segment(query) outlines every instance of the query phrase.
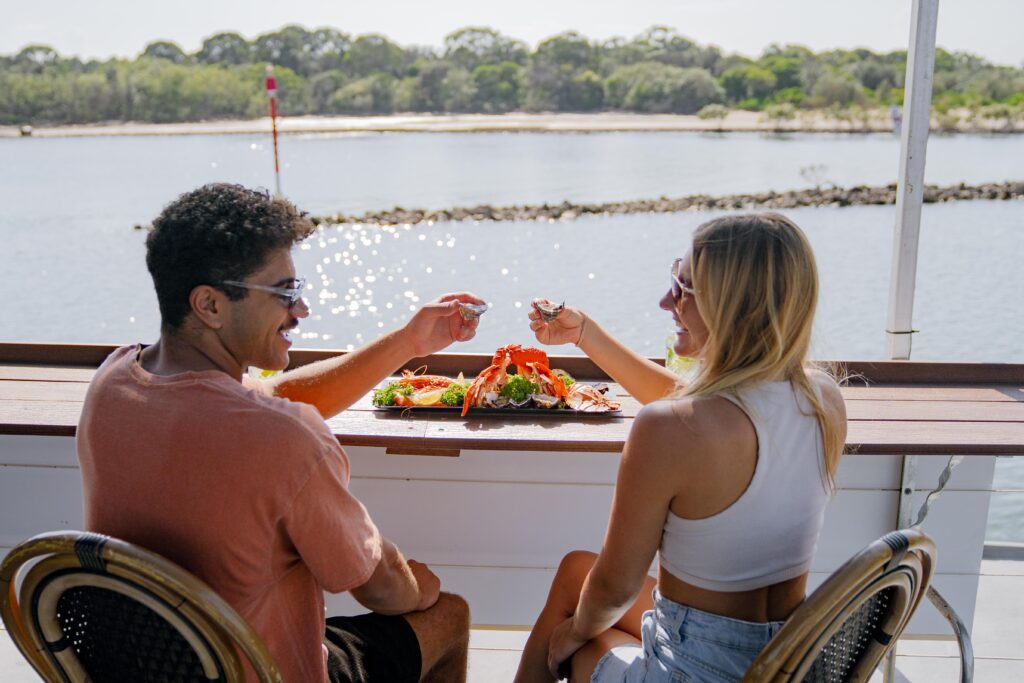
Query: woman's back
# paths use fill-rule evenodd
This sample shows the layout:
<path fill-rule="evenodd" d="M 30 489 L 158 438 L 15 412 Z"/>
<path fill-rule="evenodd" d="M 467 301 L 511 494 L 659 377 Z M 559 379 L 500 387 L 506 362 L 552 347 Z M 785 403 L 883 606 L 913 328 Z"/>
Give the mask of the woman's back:
<path fill-rule="evenodd" d="M 683 439 L 698 435 L 699 445 L 680 458 L 680 491 L 670 504 L 659 550 L 661 591 L 666 597 L 703 610 L 751 622 L 784 619 L 803 599 L 805 580 L 817 542 L 830 489 L 819 423 L 807 398 L 787 380 L 748 385 L 732 397 L 719 396 L 670 402 Z M 819 374 L 814 384 L 825 394 L 839 394 L 833 382 Z"/>

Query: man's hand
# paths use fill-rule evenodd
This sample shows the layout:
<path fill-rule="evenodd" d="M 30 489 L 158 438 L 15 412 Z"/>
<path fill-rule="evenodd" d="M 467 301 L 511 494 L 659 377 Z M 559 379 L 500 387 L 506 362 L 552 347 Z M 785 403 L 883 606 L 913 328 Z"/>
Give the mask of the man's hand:
<path fill-rule="evenodd" d="M 411 345 L 413 356 L 424 356 L 440 351 L 456 341 L 464 342 L 474 338 L 480 319 L 467 320 L 462 317 L 459 308 L 459 303 L 484 304 L 483 300 L 468 292 L 446 294 L 420 308 L 403 328 L 403 332 Z"/>
<path fill-rule="evenodd" d="M 587 642 L 578 638 L 574 631 L 574 617 L 569 617 L 555 628 L 549 641 L 548 662 L 549 673 L 557 680 L 565 678 L 563 665 Z"/>
<path fill-rule="evenodd" d="M 586 316 L 578 308 L 565 307 L 552 322 L 546 322 L 542 319 L 535 305 L 529 311 L 530 326 L 539 342 L 546 345 L 554 345 L 570 343 L 579 344 Z"/>
<path fill-rule="evenodd" d="M 421 611 L 432 607 L 437 601 L 439 597 L 441 584 L 439 578 L 431 571 L 427 565 L 411 559 L 408 559 L 407 564 L 415 579 L 419 589 L 420 599 L 416 609 Z"/>

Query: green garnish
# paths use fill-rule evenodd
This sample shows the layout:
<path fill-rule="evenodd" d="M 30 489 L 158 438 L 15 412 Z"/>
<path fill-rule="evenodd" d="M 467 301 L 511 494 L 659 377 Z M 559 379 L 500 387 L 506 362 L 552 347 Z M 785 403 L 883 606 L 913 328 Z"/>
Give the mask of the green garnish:
<path fill-rule="evenodd" d="M 577 382 L 570 374 L 565 371 L 560 369 L 552 370 L 552 374 L 562 379 L 564 385 L 567 389 Z"/>
<path fill-rule="evenodd" d="M 500 396 L 505 396 L 518 403 L 524 401 L 532 394 L 538 393 L 539 387 L 537 384 L 528 380 L 523 375 L 515 375 L 510 377 L 506 384 L 502 388 L 500 392 Z"/>
<path fill-rule="evenodd" d="M 464 401 L 466 389 L 464 385 L 457 383 L 453 383 L 442 393 L 440 400 L 443 404 L 451 406 L 460 406 Z"/>
<path fill-rule="evenodd" d="M 410 396 L 413 392 L 413 388 L 408 385 L 404 385 L 397 382 L 394 382 L 381 389 L 374 390 L 372 398 L 373 405 L 378 406 L 391 406 L 395 405 L 395 393 L 405 396 Z"/>

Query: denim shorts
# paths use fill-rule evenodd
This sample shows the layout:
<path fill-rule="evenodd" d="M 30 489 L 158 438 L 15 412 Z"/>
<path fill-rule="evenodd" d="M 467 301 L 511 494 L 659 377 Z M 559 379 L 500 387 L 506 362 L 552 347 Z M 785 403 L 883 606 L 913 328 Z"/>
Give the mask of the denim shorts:
<path fill-rule="evenodd" d="M 654 610 L 645 612 L 642 618 L 642 645 L 617 646 L 600 659 L 591 678 L 592 683 L 672 683 L 681 682 L 722 683 L 739 681 L 759 653 L 785 622 L 754 623 L 711 614 L 669 600 L 654 589 Z"/>

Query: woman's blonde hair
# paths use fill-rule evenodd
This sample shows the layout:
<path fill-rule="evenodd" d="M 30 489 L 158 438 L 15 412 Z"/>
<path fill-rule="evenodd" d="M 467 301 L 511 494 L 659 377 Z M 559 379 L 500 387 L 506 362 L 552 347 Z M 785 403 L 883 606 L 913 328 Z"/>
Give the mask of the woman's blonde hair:
<path fill-rule="evenodd" d="M 824 446 L 826 468 L 830 484 L 844 446 L 839 418 L 827 409 L 822 397 L 807 373 L 812 326 L 818 295 L 818 275 L 812 248 L 800 227 L 777 212 L 722 217 L 701 225 L 694 234 L 691 257 L 691 274 L 696 306 L 708 329 L 708 338 L 700 353 L 700 364 L 695 378 L 680 393 L 684 396 L 704 396 L 725 393 L 735 394 L 741 386 L 763 381 L 787 379 L 807 397 L 820 424 Z"/>

